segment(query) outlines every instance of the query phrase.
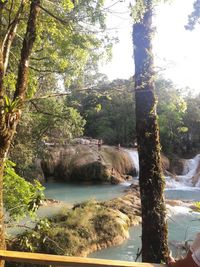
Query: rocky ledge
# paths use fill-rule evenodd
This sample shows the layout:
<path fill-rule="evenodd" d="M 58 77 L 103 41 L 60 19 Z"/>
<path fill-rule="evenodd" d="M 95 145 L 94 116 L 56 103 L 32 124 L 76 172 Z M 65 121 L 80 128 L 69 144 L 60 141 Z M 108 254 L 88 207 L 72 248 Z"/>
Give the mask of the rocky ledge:
<path fill-rule="evenodd" d="M 140 201 L 139 194 L 137 189 L 132 189 L 132 192 L 128 193 L 124 196 L 109 201 L 99 202 L 93 200 L 78 204 L 71 209 L 63 210 L 61 214 L 53 216 L 53 217 L 47 220 L 43 220 L 31 231 L 24 232 L 24 233 L 9 241 L 7 245 L 8 249 L 26 251 L 55 254 L 59 255 L 83 256 L 100 249 L 120 244 L 129 237 L 129 227 L 137 224 L 141 222 L 140 211 Z M 19 265 L 23 267 L 28 265 Z"/>
<path fill-rule="evenodd" d="M 99 147 L 93 144 L 78 144 L 76 145 L 56 146 L 48 147 L 46 157 L 42 160 L 38 161 L 40 164 L 40 168 L 44 175 L 42 176 L 48 181 L 52 179 L 56 181 L 70 182 L 95 183 L 103 183 L 108 182 L 113 184 L 117 184 L 125 181 L 129 179 L 133 176 L 137 174 L 137 168 L 129 153 L 127 149 L 103 145 Z M 169 161 L 166 157 L 162 156 L 162 165 L 164 170 L 169 170 Z M 133 149 L 129 151 L 134 151 Z"/>

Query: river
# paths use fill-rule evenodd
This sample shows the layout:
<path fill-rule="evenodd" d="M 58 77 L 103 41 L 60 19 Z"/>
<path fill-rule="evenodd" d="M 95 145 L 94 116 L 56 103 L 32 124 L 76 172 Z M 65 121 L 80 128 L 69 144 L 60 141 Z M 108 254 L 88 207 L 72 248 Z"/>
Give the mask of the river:
<path fill-rule="evenodd" d="M 46 197 L 51 198 L 69 202 L 67 203 L 73 204 L 93 198 L 100 200 L 112 199 L 113 198 L 121 195 L 130 183 L 126 183 L 119 185 L 77 185 L 58 183 L 46 184 Z M 179 242 L 181 243 L 187 240 L 192 240 L 200 228 L 200 213 L 192 212 L 187 208 L 178 206 L 176 207 L 168 207 L 169 240 L 171 245 L 171 248 L 176 255 L 175 256 L 180 254 L 179 246 Z M 90 255 L 90 257 L 131 261 L 135 260 L 137 252 L 141 247 L 141 242 L 140 238 L 141 234 L 141 226 L 131 227 L 129 234 L 130 238 L 121 245 L 98 251 Z M 187 200 L 194 201 L 200 201 L 200 188 L 190 188 L 181 186 L 181 189 L 175 188 L 166 189 L 165 194 L 166 198 Z M 176 248 L 178 243 L 178 250 Z"/>
<path fill-rule="evenodd" d="M 47 185 L 46 193 L 47 197 L 65 201 L 72 204 L 92 198 L 99 200 L 104 200 L 116 197 L 123 193 L 124 189 L 128 187 L 130 183 L 126 183 L 119 185 L 80 185 L 52 184 Z M 194 239 L 196 233 L 199 232 L 200 227 L 200 213 L 192 212 L 187 208 L 179 206 L 175 207 L 168 206 L 168 208 L 169 243 L 174 255 L 179 257 L 181 253 L 180 245 L 186 241 Z M 185 162 L 184 175 L 178 176 L 176 181 L 170 177 L 166 177 L 166 183 L 165 198 L 174 199 L 194 201 L 200 201 L 200 188 L 198 182 L 197 187 L 192 187 L 191 178 L 196 173 L 200 160 L 200 155 L 198 155 L 193 159 L 188 160 Z M 129 234 L 130 234 L 130 238 L 123 243 L 122 245 L 102 250 L 89 255 L 91 257 L 118 260 L 135 261 L 137 254 L 141 247 L 141 226 L 131 227 Z M 129 153 L 137 172 L 139 172 L 139 164 L 137 151 L 127 150 Z"/>
<path fill-rule="evenodd" d="M 47 198 L 60 200 L 65 202 L 70 206 L 76 203 L 79 203 L 86 200 L 94 198 L 97 200 L 108 200 L 122 195 L 125 189 L 127 189 L 131 182 L 118 185 L 86 185 L 59 183 L 47 183 L 45 193 Z M 180 252 L 179 248 L 179 244 L 185 241 L 194 239 L 195 234 L 200 230 L 200 214 L 195 212 L 191 212 L 188 208 L 179 206 L 175 207 L 168 207 L 169 241 L 174 254 L 174 256 L 179 256 Z M 198 183 L 196 187 L 192 187 L 191 180 L 192 176 L 196 173 L 198 165 L 200 161 L 200 155 L 198 155 L 193 159 L 186 161 L 184 175 L 178 176 L 176 181 L 170 177 L 166 177 L 166 183 L 167 187 L 165 193 L 166 198 L 173 199 L 196 201 L 200 201 L 200 184 Z M 141 226 L 137 226 L 130 229 L 130 238 L 123 243 L 122 245 L 102 250 L 89 255 L 89 257 L 110 259 L 117 260 L 135 261 L 136 256 L 141 247 Z M 58 212 L 62 207 L 61 205 L 59 208 L 45 207 L 39 210 L 39 215 L 43 216 L 52 214 Z M 139 172 L 138 156 L 136 151 L 129 151 L 130 156 L 136 167 L 136 171 Z M 136 177 L 135 181 L 137 181 Z"/>

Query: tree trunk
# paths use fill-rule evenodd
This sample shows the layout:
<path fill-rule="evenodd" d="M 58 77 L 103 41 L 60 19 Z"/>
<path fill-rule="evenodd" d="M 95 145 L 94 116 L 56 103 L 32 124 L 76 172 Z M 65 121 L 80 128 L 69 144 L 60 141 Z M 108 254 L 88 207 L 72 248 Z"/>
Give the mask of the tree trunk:
<path fill-rule="evenodd" d="M 160 145 L 159 134 L 156 110 L 156 99 L 154 93 L 154 73 L 153 66 L 152 43 L 152 4 L 150 0 L 145 1 L 146 8 L 143 17 L 139 22 L 134 24 L 133 29 L 134 58 L 135 62 L 135 87 L 136 109 L 136 126 L 140 168 L 139 179 L 141 197 L 142 215 L 142 261 L 144 262 L 159 263 L 166 260 L 168 256 L 167 232 L 166 211 L 163 193 L 165 184 L 161 166 Z"/>
<path fill-rule="evenodd" d="M 21 108 L 24 102 L 28 79 L 28 68 L 30 55 L 31 53 L 36 36 L 36 30 L 37 20 L 39 9 L 40 0 L 32 0 L 31 2 L 29 18 L 28 20 L 26 34 L 25 34 L 22 48 L 21 53 L 21 57 L 18 69 L 18 76 L 17 80 L 16 89 L 13 101 L 18 101 L 16 106 L 14 110 L 9 110 L 9 112 L 5 110 L 5 100 L 4 102 L 5 92 L 3 86 L 3 82 L 4 68 L 2 60 L 3 56 L 2 49 L 0 52 L 0 115 L 0 249 L 5 249 L 5 233 L 4 229 L 3 196 L 3 179 L 4 163 L 6 159 L 14 133 L 15 133 L 17 124 L 19 120 L 21 112 Z M 0 260 L 0 267 L 4 266 L 4 262 Z"/>

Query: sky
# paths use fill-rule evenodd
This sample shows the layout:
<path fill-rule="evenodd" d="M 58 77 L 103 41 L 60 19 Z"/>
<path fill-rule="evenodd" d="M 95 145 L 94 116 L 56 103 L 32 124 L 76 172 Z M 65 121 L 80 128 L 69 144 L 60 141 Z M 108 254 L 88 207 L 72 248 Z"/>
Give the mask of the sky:
<path fill-rule="evenodd" d="M 156 33 L 153 44 L 154 50 L 156 68 L 165 78 L 170 79 L 179 87 L 190 87 L 194 93 L 200 92 L 200 26 L 197 26 L 194 31 L 185 31 L 184 24 L 186 26 L 188 14 L 190 14 L 193 8 L 193 0 L 172 0 L 171 3 L 160 4 L 155 11 L 154 23 L 156 27 Z M 107 75 L 110 80 L 121 78 L 128 78 L 134 75 L 134 68 L 132 42 L 132 23 L 127 6 L 127 0 L 113 6 L 112 11 L 109 15 L 107 22 L 108 28 L 115 28 L 112 32 L 113 35 L 118 35 L 119 41 L 113 48 L 113 57 L 111 62 L 101 67 L 100 70 Z"/>

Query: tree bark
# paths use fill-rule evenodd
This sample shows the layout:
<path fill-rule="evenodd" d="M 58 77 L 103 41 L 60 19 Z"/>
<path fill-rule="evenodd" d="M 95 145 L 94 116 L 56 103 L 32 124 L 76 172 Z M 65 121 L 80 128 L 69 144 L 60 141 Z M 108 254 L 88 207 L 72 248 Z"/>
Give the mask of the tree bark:
<path fill-rule="evenodd" d="M 145 12 L 140 22 L 134 24 L 133 29 L 134 58 L 135 64 L 135 88 L 136 110 L 136 126 L 140 168 L 139 179 L 141 197 L 142 215 L 142 261 L 144 262 L 159 263 L 166 260 L 168 256 L 167 232 L 166 211 L 163 193 L 165 184 L 161 166 L 160 146 L 159 133 L 156 110 L 156 99 L 154 93 L 154 71 L 152 49 L 152 4 L 150 0 L 144 1 L 146 6 Z"/>
<path fill-rule="evenodd" d="M 21 112 L 21 108 L 25 100 L 25 93 L 27 88 L 28 76 L 28 70 L 29 60 L 33 46 L 36 36 L 37 19 L 39 11 L 40 0 L 32 0 L 30 7 L 30 12 L 27 24 L 26 34 L 25 34 L 22 48 L 21 53 L 21 57 L 18 69 L 18 77 L 13 101 L 17 101 L 17 104 L 14 110 L 6 111 L 5 106 L 5 100 L 4 102 L 5 93 L 3 89 L 3 77 L 4 73 L 3 64 L 3 53 L 0 53 L 0 100 L 0 163 L 0 249 L 5 249 L 5 237 L 3 211 L 3 177 L 4 165 L 10 146 L 13 136 L 16 130 L 16 127 L 20 117 Z M 0 267 L 4 266 L 4 262 L 0 260 Z M 2 80 L 1 78 L 2 73 Z"/>

